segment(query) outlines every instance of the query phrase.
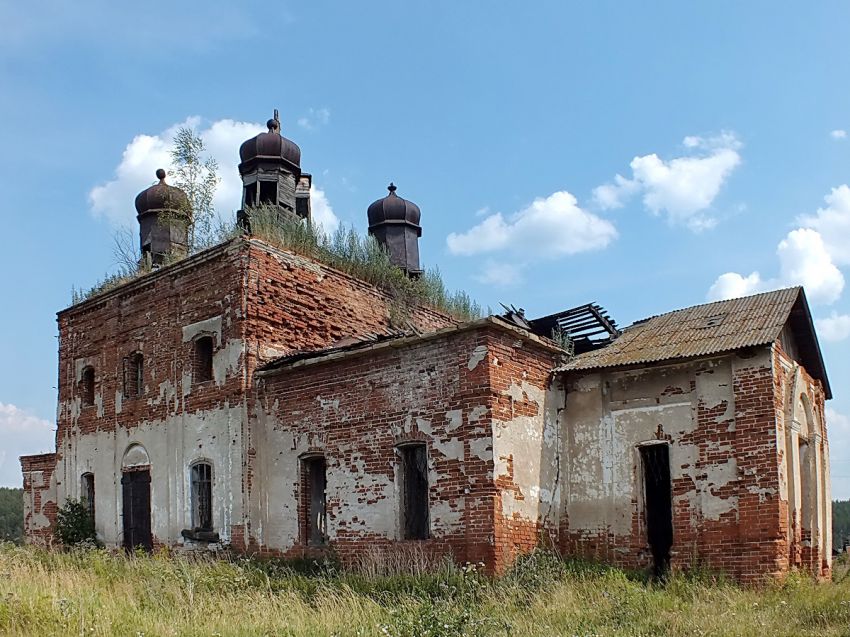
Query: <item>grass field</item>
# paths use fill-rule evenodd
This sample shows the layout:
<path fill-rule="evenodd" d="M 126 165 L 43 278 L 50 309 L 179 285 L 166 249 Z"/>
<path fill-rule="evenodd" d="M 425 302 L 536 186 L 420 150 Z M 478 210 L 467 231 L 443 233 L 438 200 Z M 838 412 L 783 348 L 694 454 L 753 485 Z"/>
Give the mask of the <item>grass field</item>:
<path fill-rule="evenodd" d="M 674 576 L 665 584 L 655 584 L 613 568 L 561 560 L 543 553 L 527 558 L 502 579 L 490 580 L 471 570 L 446 565 L 431 574 L 368 576 L 321 566 L 310 574 L 279 562 L 259 562 L 242 559 L 216 560 L 142 555 L 130 558 L 101 551 L 48 552 L 4 543 L 0 547 L 0 635 L 227 635 L 452 636 L 609 635 L 850 636 L 850 579 L 847 564 L 837 565 L 834 583 L 819 585 L 794 574 L 785 583 L 760 590 L 745 589 L 707 574 Z"/>

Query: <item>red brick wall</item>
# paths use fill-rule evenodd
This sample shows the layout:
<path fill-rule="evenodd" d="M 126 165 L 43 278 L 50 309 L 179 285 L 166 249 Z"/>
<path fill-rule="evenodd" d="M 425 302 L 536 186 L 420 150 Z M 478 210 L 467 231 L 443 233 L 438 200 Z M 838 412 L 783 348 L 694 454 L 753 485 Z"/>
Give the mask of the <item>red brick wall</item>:
<path fill-rule="evenodd" d="M 504 552 L 499 542 L 524 543 L 535 531 L 499 518 L 500 494 L 493 475 L 491 414 L 501 398 L 501 385 L 529 370 L 536 378 L 552 367 L 551 354 L 513 351 L 518 337 L 492 328 L 479 328 L 408 343 L 403 347 L 385 347 L 327 364 L 298 365 L 262 379 L 258 387 L 258 406 L 267 411 L 266 426 L 293 434 L 297 447 L 284 462 L 291 462 L 303 451 L 323 451 L 327 463 L 329 528 L 333 547 L 345 559 L 352 560 L 363 547 L 388 545 L 397 535 L 375 533 L 355 515 L 398 517 L 398 506 L 394 495 L 398 462 L 395 445 L 408 440 L 424 440 L 428 447 L 432 538 L 422 543 L 431 551 L 450 554 L 459 561 L 483 562 L 491 569 L 500 568 L 513 549 Z M 335 483 L 335 474 L 349 473 L 357 466 L 359 488 L 350 493 Z M 255 546 L 258 550 L 300 552 L 303 546 Z M 474 362 L 473 351 L 487 347 L 487 359 Z M 498 356 L 500 368 L 494 372 L 493 361 Z M 299 519 L 304 515 L 303 501 L 298 511 Z M 296 495 L 302 485 L 291 484 Z M 368 485 L 381 484 L 380 490 Z"/>
<path fill-rule="evenodd" d="M 57 506 L 55 491 L 55 487 L 52 483 L 54 470 L 56 465 L 56 454 L 50 453 L 37 455 L 21 457 L 23 477 L 24 501 L 24 538 L 29 543 L 50 546 L 53 542 L 53 532 L 56 520 Z"/>

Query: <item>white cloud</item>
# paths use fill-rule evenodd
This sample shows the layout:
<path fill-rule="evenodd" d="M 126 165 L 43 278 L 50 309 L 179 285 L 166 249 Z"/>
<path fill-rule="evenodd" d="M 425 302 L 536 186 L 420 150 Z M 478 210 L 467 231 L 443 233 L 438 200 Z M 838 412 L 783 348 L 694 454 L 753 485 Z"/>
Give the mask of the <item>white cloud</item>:
<path fill-rule="evenodd" d="M 617 236 L 616 228 L 610 222 L 579 207 L 574 196 L 567 191 L 558 191 L 547 197 L 535 199 L 530 205 L 507 218 L 500 213 L 491 214 L 464 233 L 450 233 L 447 238 L 447 244 L 451 253 L 458 255 L 469 255 L 504 250 L 532 257 L 554 258 L 604 248 Z"/>
<path fill-rule="evenodd" d="M 797 221 L 804 227 L 811 228 L 818 231 L 824 239 L 826 248 L 834 261 L 840 265 L 850 265 L 850 252 L 847 248 L 850 243 L 850 188 L 846 185 L 840 185 L 823 198 L 828 206 L 818 209 L 814 215 L 803 215 Z"/>
<path fill-rule="evenodd" d="M 217 188 L 213 203 L 219 216 L 224 219 L 234 219 L 233 212 L 241 205 L 242 185 L 238 170 L 240 144 L 251 137 L 267 129 L 265 125 L 228 119 L 218 120 L 204 127 L 200 117 L 194 116 L 170 127 L 158 135 L 138 134 L 125 148 L 112 180 L 93 188 L 88 195 L 92 212 L 97 217 L 106 219 L 115 226 L 136 227 L 134 200 L 139 192 L 156 181 L 154 174 L 157 168 L 168 168 L 171 164 L 170 150 L 174 134 L 180 127 L 187 126 L 194 128 L 204 141 L 208 155 L 217 161 L 221 180 Z M 323 191 L 314 187 L 311 194 L 313 214 L 326 230 L 331 231 L 338 225 L 338 221 Z"/>
<path fill-rule="evenodd" d="M 339 225 L 339 219 L 335 214 L 324 192 L 313 185 L 311 191 L 311 212 L 313 223 L 321 227 L 326 233 L 333 233 Z"/>
<path fill-rule="evenodd" d="M 491 260 L 488 260 L 480 271 L 474 278 L 480 282 L 486 284 L 503 287 L 510 287 L 521 283 L 523 279 L 523 264 L 516 263 L 498 262 Z"/>
<path fill-rule="evenodd" d="M 732 272 L 725 273 L 717 278 L 707 293 L 708 300 L 718 300 L 743 296 L 766 290 L 793 285 L 803 285 L 809 298 L 814 302 L 827 304 L 835 302 L 840 296 L 844 286 L 844 276 L 832 261 L 825 248 L 822 237 L 817 231 L 807 228 L 799 228 L 790 232 L 777 246 L 777 254 L 779 261 L 779 276 L 772 279 L 763 279 L 757 271 L 746 276 Z"/>
<path fill-rule="evenodd" d="M 655 153 L 636 157 L 631 161 L 632 179 L 616 175 L 613 182 L 593 189 L 594 202 L 603 209 L 620 208 L 633 196 L 641 192 L 644 206 L 655 215 L 665 214 L 671 224 L 683 224 L 695 232 L 715 226 L 717 219 L 708 212 L 722 186 L 741 161 L 738 151 L 741 145 L 734 134 L 725 132 L 718 136 L 710 137 L 689 136 L 683 140 L 683 144 L 692 154 L 665 161 Z"/>
<path fill-rule="evenodd" d="M 838 140 L 839 139 L 844 139 L 848 136 L 846 130 L 841 129 L 837 129 L 830 132 L 830 136 L 834 139 Z"/>
<path fill-rule="evenodd" d="M 756 293 L 763 290 L 763 283 L 758 272 L 754 272 L 747 276 L 743 276 L 737 273 L 729 272 L 718 277 L 708 291 L 707 296 L 708 300 L 719 300 L 743 297 Z"/>
<path fill-rule="evenodd" d="M 22 483 L 22 476 L 18 456 L 35 454 L 53 451 L 55 447 L 55 430 L 52 424 L 46 420 L 37 417 L 11 404 L 0 402 L 0 437 L 3 441 L 0 451 L 0 486 L 20 487 Z"/>
<path fill-rule="evenodd" d="M 310 108 L 308 111 L 307 115 L 301 117 L 297 120 L 297 124 L 301 127 L 307 130 L 315 130 L 315 129 L 325 125 L 329 122 L 330 114 L 330 109 L 323 107 L 318 109 Z"/>
<path fill-rule="evenodd" d="M 832 312 L 828 318 L 818 319 L 815 321 L 818 334 L 825 341 L 840 341 L 844 340 L 850 336 L 850 315 L 844 314 L 840 315 L 836 312 Z"/>

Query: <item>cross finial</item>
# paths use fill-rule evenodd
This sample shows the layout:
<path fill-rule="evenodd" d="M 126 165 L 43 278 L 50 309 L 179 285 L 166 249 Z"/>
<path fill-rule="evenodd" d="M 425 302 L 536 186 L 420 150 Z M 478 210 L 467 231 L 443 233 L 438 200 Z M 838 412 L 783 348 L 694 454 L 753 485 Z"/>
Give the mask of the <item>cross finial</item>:
<path fill-rule="evenodd" d="M 397 188 L 392 181 L 388 187 L 388 191 L 391 193 L 394 193 L 397 189 Z"/>

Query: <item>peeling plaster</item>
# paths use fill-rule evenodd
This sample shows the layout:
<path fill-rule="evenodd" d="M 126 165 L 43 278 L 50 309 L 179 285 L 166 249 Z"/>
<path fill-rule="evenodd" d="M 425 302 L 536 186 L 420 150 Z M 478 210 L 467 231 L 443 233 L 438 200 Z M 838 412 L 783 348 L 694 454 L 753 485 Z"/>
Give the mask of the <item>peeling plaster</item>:
<path fill-rule="evenodd" d="M 488 350 L 487 346 L 483 345 L 478 345 L 472 352 L 467 364 L 467 367 L 470 371 L 475 369 L 486 357 Z"/>

